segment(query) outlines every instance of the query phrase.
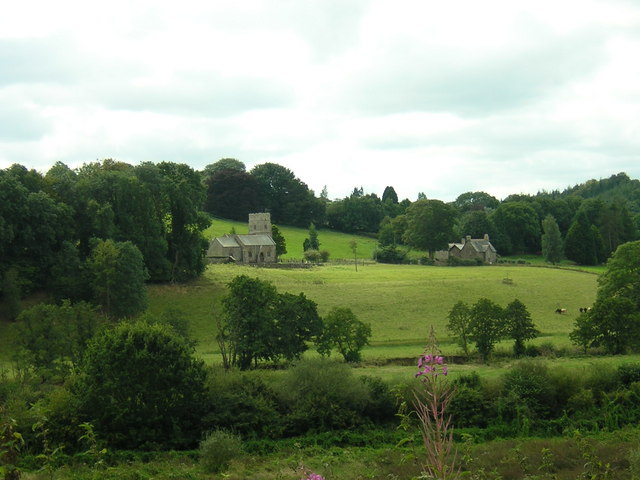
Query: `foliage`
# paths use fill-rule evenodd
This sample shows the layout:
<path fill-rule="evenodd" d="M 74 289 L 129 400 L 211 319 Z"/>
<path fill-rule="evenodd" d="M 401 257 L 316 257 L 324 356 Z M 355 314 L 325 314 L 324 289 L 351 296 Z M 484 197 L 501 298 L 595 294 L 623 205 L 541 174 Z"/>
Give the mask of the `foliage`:
<path fill-rule="evenodd" d="M 205 438 L 200 443 L 198 453 L 201 465 L 207 473 L 218 473 L 228 468 L 230 461 L 235 459 L 243 454 L 243 450 L 241 438 L 236 434 L 221 430 L 216 430 L 207 434 Z"/>
<path fill-rule="evenodd" d="M 577 214 L 575 219 L 571 225 L 565 239 L 565 254 L 567 258 L 583 265 L 594 265 L 600 263 L 604 260 L 603 244 L 601 235 L 595 226 L 590 223 L 585 212 L 581 210 Z"/>
<path fill-rule="evenodd" d="M 258 181 L 261 205 L 270 211 L 273 222 L 282 224 L 302 227 L 307 226 L 312 222 L 319 225 L 324 224 L 324 213 L 325 205 L 323 201 L 316 198 L 306 184 L 296 177 L 292 171 L 282 166 L 272 163 L 264 163 L 254 167 L 249 173 Z"/>
<path fill-rule="evenodd" d="M 292 435 L 308 432 L 318 432 L 336 429 L 342 429 L 364 424 L 368 421 L 362 414 L 370 400 L 369 390 L 365 384 L 353 376 L 352 371 L 347 365 L 326 359 L 315 359 L 302 360 L 287 371 L 278 386 L 279 394 L 289 411 L 285 418 L 285 433 Z"/>
<path fill-rule="evenodd" d="M 213 215 L 229 219 L 244 221 L 248 218 L 249 213 L 260 211 L 261 202 L 260 198 L 259 183 L 255 177 L 244 171 L 236 169 L 220 169 L 205 178 L 206 194 L 203 209 Z"/>
<path fill-rule="evenodd" d="M 82 302 L 73 305 L 68 301 L 64 301 L 60 306 L 44 304 L 38 304 L 21 312 L 16 324 L 18 345 L 26 354 L 27 362 L 34 367 L 41 375 L 46 376 L 56 373 L 66 373 L 70 366 L 77 366 L 85 352 L 88 343 L 97 331 L 101 323 L 101 319 L 95 308 L 89 304 Z"/>
<path fill-rule="evenodd" d="M 540 251 L 540 223 L 538 215 L 535 209 L 529 202 L 523 201 L 505 201 L 498 206 L 491 216 L 491 217 L 497 228 L 504 238 L 496 247 L 499 252 L 504 255 L 509 255 L 513 253 L 534 253 Z"/>
<path fill-rule="evenodd" d="M 19 480 L 21 473 L 18 467 L 18 463 L 21 451 L 24 445 L 24 440 L 20 432 L 16 431 L 16 422 L 11 418 L 7 417 L 3 408 L 0 408 L 0 475 L 6 480 Z"/>
<path fill-rule="evenodd" d="M 351 195 L 340 200 L 336 200 L 328 204 L 326 212 L 327 218 L 327 224 L 331 229 L 349 233 L 376 232 L 385 214 L 382 202 L 378 196 L 374 194 L 366 194 L 356 189 Z"/>
<path fill-rule="evenodd" d="M 635 349 L 640 347 L 640 278 L 640 240 L 621 245 L 612 256 L 607 265 L 607 271 L 598 279 L 599 287 L 596 300 L 592 308 L 578 317 L 571 337 L 573 342 L 586 348 L 590 347 L 603 346 L 607 352 L 616 354 L 623 353 L 630 348 Z"/>
<path fill-rule="evenodd" d="M 117 242 L 110 240 L 96 240 L 93 246 L 91 256 L 87 262 L 87 268 L 96 303 L 100 305 L 106 314 L 115 318 L 131 317 L 145 310 L 147 305 L 145 282 L 148 278 L 148 274 L 144 266 L 143 258 L 138 248 L 130 242 Z"/>
<path fill-rule="evenodd" d="M 492 301 L 486 298 L 481 298 L 472 306 L 470 312 L 471 320 L 470 324 L 471 340 L 475 342 L 477 349 L 481 356 L 483 361 L 487 361 L 497 342 L 504 337 L 505 331 L 504 313 L 502 308 Z"/>
<path fill-rule="evenodd" d="M 559 227 L 554 217 L 549 213 L 544 219 L 542 223 L 543 230 L 543 234 L 541 242 L 542 246 L 542 253 L 546 261 L 553 264 L 559 263 L 563 257 L 563 243 Z"/>
<path fill-rule="evenodd" d="M 378 262 L 382 263 L 397 264 L 401 264 L 406 263 L 407 259 L 407 251 L 399 249 L 396 245 L 389 245 L 383 246 L 374 251 L 374 259 Z"/>
<path fill-rule="evenodd" d="M 472 323 L 471 311 L 468 305 L 459 299 L 449 312 L 447 317 L 448 319 L 447 329 L 454 337 L 459 345 L 463 350 L 465 356 L 469 357 L 469 344 L 471 339 Z"/>
<path fill-rule="evenodd" d="M 524 342 L 537 337 L 540 333 L 536 328 L 526 307 L 520 300 L 515 299 L 507 305 L 504 311 L 505 331 L 507 337 L 514 340 L 514 345 L 513 350 L 516 357 L 522 356 L 525 352 L 525 347 Z"/>
<path fill-rule="evenodd" d="M 307 250 L 314 250 L 319 251 L 320 246 L 320 242 L 319 242 L 317 229 L 313 223 L 309 224 L 308 236 L 303 243 L 303 249 L 306 253 Z"/>
<path fill-rule="evenodd" d="M 420 249 L 428 251 L 430 258 L 433 258 L 436 250 L 445 249 L 453 236 L 453 229 L 455 214 L 454 208 L 444 202 L 437 200 L 429 200 L 425 199 L 414 202 L 406 211 L 407 227 L 404 233 L 404 240 L 407 244 Z"/>
<path fill-rule="evenodd" d="M 271 228 L 272 230 L 272 238 L 276 245 L 276 256 L 279 257 L 287 253 L 286 240 L 284 236 L 276 225 L 272 224 Z"/>
<path fill-rule="evenodd" d="M 268 282 L 242 275 L 235 277 L 228 285 L 230 291 L 222 300 L 223 315 L 219 329 L 218 337 L 228 354 L 224 364 L 231 366 L 236 366 L 243 370 L 256 366 L 259 360 L 268 360 L 275 361 L 282 357 L 288 360 L 296 359 L 308 348 L 306 342 L 319 335 L 322 327 L 316 304 L 301 294 L 297 296 L 290 294 L 279 294 L 274 286 Z"/>
<path fill-rule="evenodd" d="M 334 307 L 324 318 L 324 329 L 318 341 L 318 351 L 323 355 L 330 355 L 332 349 L 336 348 L 343 357 L 346 362 L 356 362 L 360 361 L 362 348 L 369 343 L 369 339 L 371 336 L 371 329 L 370 325 L 359 320 L 349 307 Z"/>
<path fill-rule="evenodd" d="M 182 339 L 165 326 L 158 324 L 151 325 L 144 322 L 129 323 L 123 322 L 112 329 L 104 330 L 91 341 L 81 368 L 81 377 L 74 388 L 81 403 L 81 410 L 85 418 L 95 426 L 96 432 L 112 446 L 118 448 L 151 449 L 182 448 L 194 446 L 200 436 L 201 420 L 205 403 L 205 392 L 204 387 L 205 373 L 202 362 L 193 358 L 191 349 Z"/>

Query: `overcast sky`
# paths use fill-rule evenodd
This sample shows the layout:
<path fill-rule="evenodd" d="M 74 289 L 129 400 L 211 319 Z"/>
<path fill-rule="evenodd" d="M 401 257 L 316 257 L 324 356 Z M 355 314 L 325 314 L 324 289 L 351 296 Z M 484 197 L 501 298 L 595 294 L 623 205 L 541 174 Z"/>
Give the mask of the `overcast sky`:
<path fill-rule="evenodd" d="M 4 3 L 0 15 L 0 169 L 18 163 L 45 173 L 57 160 L 73 168 L 98 159 L 112 158 L 130 163 L 168 161 L 186 163 L 198 170 L 224 157 L 238 158 L 249 168 L 269 161 L 288 167 L 318 195 L 326 184 L 330 198 L 343 198 L 356 187 L 381 195 L 386 185 L 393 185 L 399 197 L 414 200 L 421 191 L 429 198 L 451 201 L 464 192 L 482 190 L 502 199 L 509 194 L 559 189 L 622 172 L 640 179 L 640 2 L 633 0 L 440 1 L 420 0 L 123 1 L 22 0 Z"/>

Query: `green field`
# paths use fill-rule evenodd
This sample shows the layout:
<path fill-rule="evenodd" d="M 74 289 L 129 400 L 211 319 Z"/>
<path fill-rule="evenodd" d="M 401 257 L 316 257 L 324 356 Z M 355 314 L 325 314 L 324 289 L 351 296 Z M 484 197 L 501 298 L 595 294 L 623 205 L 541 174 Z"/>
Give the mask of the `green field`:
<path fill-rule="evenodd" d="M 324 315 L 334 306 L 348 306 L 362 320 L 371 324 L 373 334 L 371 344 L 364 352 L 364 360 L 369 363 L 384 363 L 386 359 L 412 357 L 423 348 L 430 326 L 434 327 L 443 351 L 448 354 L 456 354 L 458 349 L 447 334 L 445 327 L 449 310 L 459 300 L 471 303 L 484 296 L 503 306 L 517 298 L 526 305 L 536 326 L 543 333 L 534 343 L 552 342 L 558 348 L 570 346 L 568 335 L 581 306 L 590 306 L 596 297 L 597 275 L 579 271 L 521 266 L 453 267 L 430 267 L 411 265 L 366 264 L 359 267 L 357 273 L 353 265 L 328 264 L 308 269 L 282 269 L 229 265 L 211 265 L 199 280 L 186 285 L 149 286 L 150 310 L 155 313 L 170 308 L 184 312 L 190 320 L 193 336 L 199 340 L 198 352 L 205 358 L 212 358 L 218 351 L 215 341 L 214 316 L 220 314 L 220 300 L 226 291 L 226 284 L 236 276 L 242 274 L 272 282 L 281 292 L 302 293 L 317 303 L 320 315 Z M 565 315 L 557 315 L 554 310 L 559 307 L 568 309 Z"/>

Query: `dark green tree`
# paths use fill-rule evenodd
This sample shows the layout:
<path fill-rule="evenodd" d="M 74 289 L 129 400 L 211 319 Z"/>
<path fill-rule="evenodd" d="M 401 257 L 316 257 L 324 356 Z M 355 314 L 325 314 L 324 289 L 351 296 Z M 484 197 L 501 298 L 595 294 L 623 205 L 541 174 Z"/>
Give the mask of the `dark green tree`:
<path fill-rule="evenodd" d="M 95 303 L 101 306 L 106 314 L 115 318 L 132 317 L 146 309 L 147 301 L 145 281 L 148 277 L 143 261 L 142 255 L 135 245 L 130 242 L 115 242 L 111 240 L 96 240 L 91 255 L 86 264 L 91 287 L 94 293 Z"/>
<path fill-rule="evenodd" d="M 449 241 L 453 239 L 453 229 L 455 218 L 455 209 L 449 205 L 439 200 L 433 200 L 423 199 L 415 202 L 407 209 L 406 213 L 407 227 L 404 233 L 404 241 L 411 246 L 429 252 L 429 256 L 433 259 L 436 250 L 446 249 Z"/>
<path fill-rule="evenodd" d="M 327 207 L 326 213 L 328 226 L 333 229 L 349 233 L 363 232 L 374 233 L 378 230 L 380 223 L 385 215 L 385 210 L 379 197 L 374 194 L 365 194 L 356 188 L 349 197 L 331 202 Z"/>
<path fill-rule="evenodd" d="M 628 350 L 637 350 L 640 344 L 640 241 L 634 241 L 619 246 L 607 263 L 607 269 L 598 279 L 599 286 L 595 303 L 589 311 L 579 316 L 571 336 L 573 342 L 584 348 L 602 346 L 610 353 L 616 354 L 624 353 Z"/>
<path fill-rule="evenodd" d="M 471 319 L 470 338 L 474 343 L 484 362 L 487 361 L 497 342 L 504 338 L 505 334 L 505 328 L 504 313 L 502 307 L 487 298 L 480 298 L 471 308 Z"/>
<path fill-rule="evenodd" d="M 557 264 L 562 260 L 564 248 L 560 230 L 554 217 L 549 213 L 542 222 L 543 234 L 541 242 L 543 255 L 546 261 L 553 264 Z"/>
<path fill-rule="evenodd" d="M 239 172 L 245 172 L 246 168 L 245 164 L 241 161 L 233 158 L 223 158 L 215 162 L 204 167 L 201 173 L 204 182 L 205 181 L 217 173 L 223 170 L 233 170 Z"/>
<path fill-rule="evenodd" d="M 469 344 L 471 340 L 472 330 L 472 320 L 470 307 L 464 301 L 457 301 L 448 314 L 448 320 L 447 329 L 455 338 L 458 344 L 463 350 L 466 357 L 469 357 Z"/>
<path fill-rule="evenodd" d="M 308 230 L 308 238 L 305 238 L 303 245 L 303 251 L 312 250 L 319 251 L 320 247 L 320 243 L 318 238 L 318 234 L 315 224 L 311 223 Z"/>
<path fill-rule="evenodd" d="M 280 293 L 276 300 L 274 316 L 274 336 L 271 355 L 276 358 L 281 357 L 288 361 L 299 360 L 301 356 L 308 348 L 308 342 L 314 339 L 322 333 L 323 326 L 322 320 L 318 314 L 316 303 L 306 298 L 304 294 L 295 295 L 287 293 Z"/>
<path fill-rule="evenodd" d="M 506 239 L 495 247 L 504 254 L 508 255 L 514 253 L 536 253 L 540 251 L 540 221 L 537 213 L 531 202 L 523 201 L 511 201 L 501 203 L 491 215 L 491 217 L 497 229 Z"/>
<path fill-rule="evenodd" d="M 194 358 L 192 348 L 168 327 L 160 324 L 134 323 L 123 322 L 112 329 L 105 329 L 90 342 L 81 370 L 81 376 L 74 388 L 84 416 L 94 425 L 97 434 L 115 448 L 153 450 L 194 448 L 202 437 L 201 420 L 205 414 L 206 397 L 204 384 L 206 375 L 203 362 Z"/>
<path fill-rule="evenodd" d="M 286 240 L 282 234 L 280 230 L 276 225 L 272 224 L 272 238 L 276 245 L 276 256 L 279 257 L 287 253 Z"/>
<path fill-rule="evenodd" d="M 330 355 L 332 349 L 336 348 L 343 357 L 346 362 L 359 362 L 361 358 L 361 351 L 364 346 L 368 344 L 371 336 L 371 329 L 370 325 L 359 320 L 349 307 L 334 307 L 324 318 L 324 330 L 321 336 L 318 340 L 318 351 L 323 355 Z"/>
<path fill-rule="evenodd" d="M 460 213 L 472 211 L 484 211 L 497 208 L 500 204 L 499 200 L 485 192 L 477 191 L 475 192 L 465 192 L 457 197 L 453 204 Z"/>
<path fill-rule="evenodd" d="M 596 227 L 590 223 L 586 214 L 584 211 L 579 211 L 566 236 L 564 251 L 567 258 L 581 265 L 594 265 L 599 263 L 604 260 L 602 239 Z"/>
<path fill-rule="evenodd" d="M 248 217 L 249 213 L 260 211 L 262 204 L 260 196 L 260 185 L 256 177 L 246 172 L 234 169 L 224 169 L 215 172 L 205 180 L 206 194 L 204 205 L 204 210 L 215 216 L 246 222 Z"/>
<path fill-rule="evenodd" d="M 398 204 L 398 198 L 397 194 L 392 186 L 386 186 L 382 195 L 382 202 L 384 203 L 389 202 L 393 204 Z"/>
<path fill-rule="evenodd" d="M 505 333 L 507 337 L 514 340 L 514 353 L 516 357 L 522 356 L 525 352 L 525 342 L 537 337 L 540 333 L 536 328 L 526 307 L 520 300 L 514 299 L 504 310 Z"/>

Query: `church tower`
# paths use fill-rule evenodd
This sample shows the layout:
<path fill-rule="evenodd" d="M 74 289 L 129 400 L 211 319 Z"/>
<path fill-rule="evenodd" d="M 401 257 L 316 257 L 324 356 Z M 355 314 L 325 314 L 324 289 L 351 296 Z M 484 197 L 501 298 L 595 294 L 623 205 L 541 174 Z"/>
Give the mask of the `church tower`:
<path fill-rule="evenodd" d="M 271 237 L 272 235 L 272 230 L 271 226 L 270 213 L 249 213 L 249 235 L 258 234 L 265 234 Z"/>

